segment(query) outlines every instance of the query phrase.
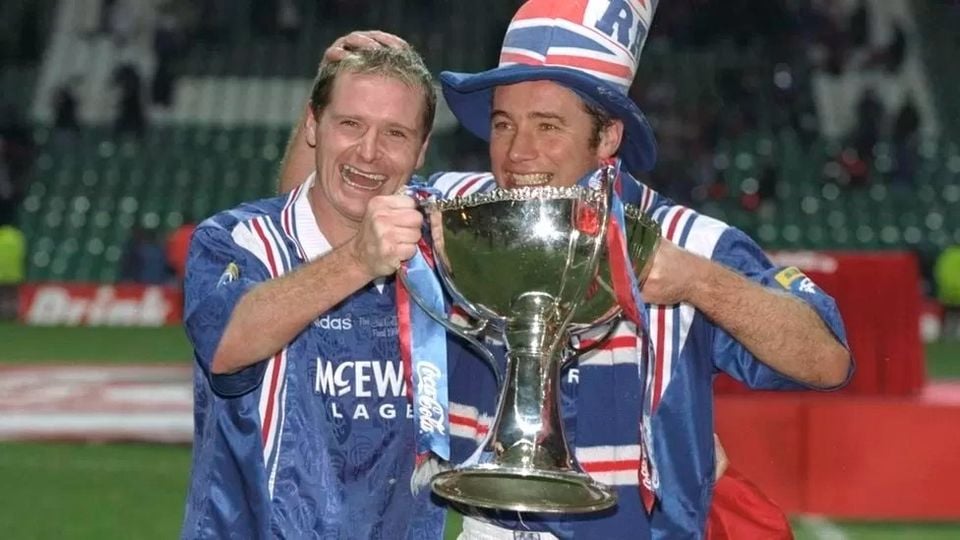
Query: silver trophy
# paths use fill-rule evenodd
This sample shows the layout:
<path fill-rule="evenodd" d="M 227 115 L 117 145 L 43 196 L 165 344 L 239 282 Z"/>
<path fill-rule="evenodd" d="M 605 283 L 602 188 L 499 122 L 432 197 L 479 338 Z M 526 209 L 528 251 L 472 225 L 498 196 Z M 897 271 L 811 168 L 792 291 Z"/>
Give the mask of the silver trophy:
<path fill-rule="evenodd" d="M 620 312 L 614 297 L 606 251 L 606 230 L 610 224 L 611 184 L 607 170 L 600 189 L 543 187 L 497 190 L 461 198 L 420 202 L 427 217 L 436 269 L 443 287 L 454 302 L 477 322 L 468 328 L 427 309 L 429 316 L 475 345 L 498 373 L 493 355 L 478 338 L 491 335 L 507 345 L 506 373 L 502 378 L 497 414 L 485 441 L 467 463 L 433 477 L 432 491 L 452 501 L 476 507 L 532 512 L 571 513 L 599 511 L 617 503 L 615 491 L 584 473 L 566 443 L 559 405 L 560 369 L 579 352 L 570 348 L 570 336 L 612 321 Z M 644 271 L 659 240 L 659 225 L 628 206 L 626 220 L 629 256 L 639 276 Z M 400 271 L 411 297 L 423 308 L 423 301 Z"/>

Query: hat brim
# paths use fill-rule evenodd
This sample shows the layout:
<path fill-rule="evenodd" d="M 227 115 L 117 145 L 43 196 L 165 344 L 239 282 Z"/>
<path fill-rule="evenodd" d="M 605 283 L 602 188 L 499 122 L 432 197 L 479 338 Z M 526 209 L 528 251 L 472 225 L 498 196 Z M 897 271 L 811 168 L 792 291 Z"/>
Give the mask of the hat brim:
<path fill-rule="evenodd" d="M 627 170 L 634 172 L 642 172 L 651 170 L 656 160 L 656 144 L 652 129 L 638 106 L 626 95 L 614 87 L 594 77 L 570 68 L 516 64 L 473 74 L 444 71 L 440 75 L 444 98 L 452 112 L 466 129 L 484 140 L 490 141 L 490 119 L 492 108 L 493 89 L 498 86 L 536 80 L 552 80 L 567 87 L 603 108 L 609 114 L 624 123 L 624 137 L 618 154 Z"/>

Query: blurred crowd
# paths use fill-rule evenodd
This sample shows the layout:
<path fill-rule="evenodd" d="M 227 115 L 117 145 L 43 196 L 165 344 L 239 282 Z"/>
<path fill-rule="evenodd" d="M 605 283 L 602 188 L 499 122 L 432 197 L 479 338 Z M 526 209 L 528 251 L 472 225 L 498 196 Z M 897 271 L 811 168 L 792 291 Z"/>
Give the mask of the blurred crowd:
<path fill-rule="evenodd" d="M 19 205 L 24 196 L 35 155 L 35 149 L 30 128 L 19 112 L 13 107 L 8 105 L 0 109 L 0 320 L 9 319 L 16 311 L 16 293 L 15 286 L 25 280 L 27 248 L 25 237 L 17 226 L 16 218 Z"/>
<path fill-rule="evenodd" d="M 786 130 L 796 135 L 805 151 L 822 135 L 811 85 L 814 74 L 837 78 L 849 70 L 897 72 L 903 68 L 908 38 L 903 28 L 895 25 L 890 42 L 879 44 L 871 32 L 869 2 L 860 0 L 852 11 L 841 9 L 837 3 L 824 0 L 731 0 L 724 2 L 688 0 L 660 3 L 631 94 L 653 125 L 658 144 L 658 164 L 647 180 L 659 190 L 679 202 L 695 205 L 704 201 L 739 195 L 742 210 L 755 212 L 764 201 L 773 201 L 780 171 L 769 145 L 759 150 L 755 188 L 742 193 L 728 185 L 727 169 L 733 165 L 721 146 L 751 134 L 774 136 Z M 908 184 L 917 164 L 920 117 L 914 99 L 906 99 L 899 111 L 888 111 L 869 88 L 861 96 L 854 125 L 842 139 L 832 162 L 841 166 L 824 168 L 837 177 L 824 179 L 843 185 L 865 185 L 869 180 L 870 161 L 878 141 L 889 139 L 895 150 L 893 181 Z M 457 133 L 455 167 L 468 169 L 484 166 L 485 147 L 463 131 Z M 703 88 L 689 88 L 691 80 L 680 80 L 678 67 L 668 59 L 698 58 L 710 72 Z M 488 64 L 497 62 L 494 50 Z M 508 21 L 495 31 L 501 35 Z"/>
<path fill-rule="evenodd" d="M 678 201 L 695 204 L 709 198 L 725 198 L 730 191 L 725 175 L 730 161 L 717 157 L 720 141 L 734 141 L 746 134 L 760 132 L 776 135 L 786 129 L 794 133 L 806 150 L 822 134 L 811 86 L 813 74 L 839 77 L 849 70 L 898 72 L 904 64 L 907 38 L 903 28 L 895 25 L 890 42 L 878 45 L 871 34 L 869 2 L 860 0 L 852 11 L 843 10 L 840 3 L 818 0 L 754 2 L 749 0 L 732 0 L 722 3 L 696 0 L 660 4 L 647 49 L 667 48 L 675 52 L 714 52 L 716 58 L 736 58 L 717 67 L 714 92 L 703 92 L 687 104 L 677 100 L 682 92 L 663 70 L 654 70 L 636 80 L 632 94 L 654 122 L 660 149 L 660 159 L 650 181 Z M 907 99 L 891 124 L 883 120 L 889 115 L 872 91 L 863 92 L 856 121 L 834 159 L 843 165 L 839 184 L 865 184 L 873 151 L 881 137 L 890 137 L 897 148 L 898 180 L 907 181 L 914 166 L 920 119 L 913 99 Z M 748 211 L 773 198 L 779 173 L 770 155 L 761 155 L 756 189 L 742 195 L 742 207 Z"/>
<path fill-rule="evenodd" d="M 181 284 L 185 276 L 189 242 L 196 225 L 193 219 L 187 218 L 185 222 L 178 227 L 165 233 L 156 227 L 134 226 L 129 239 L 123 249 L 118 276 L 118 283 L 139 283 L 152 285 Z"/>
<path fill-rule="evenodd" d="M 871 1 L 789 0 L 676 0 L 660 2 L 631 94 L 653 123 L 659 146 L 658 167 L 644 180 L 679 202 L 696 206 L 715 201 L 736 201 L 739 211 L 751 213 L 776 206 L 784 169 L 775 145 L 786 132 L 806 152 L 824 140 L 813 87 L 816 77 L 839 78 L 852 72 L 892 76 L 902 71 L 914 44 L 909 30 L 898 23 L 881 36 L 877 35 Z M 240 16 L 247 37 L 280 42 L 299 40 L 312 28 L 345 29 L 379 24 L 384 20 L 396 20 L 396 26 L 384 28 L 401 33 L 424 52 L 449 46 L 441 20 L 454 20 L 454 4 L 448 0 L 407 0 L 373 5 L 373 0 L 261 0 L 237 3 L 227 0 L 157 0 L 149 17 L 141 12 L 144 0 L 100 0 L 98 12 L 90 18 L 86 39 L 108 40 L 119 48 L 146 43 L 153 59 L 148 68 L 121 53 L 109 79 L 116 96 L 113 125 L 117 135 L 137 137 L 150 128 L 151 109 L 169 108 L 177 103 L 177 79 L 185 72 L 185 61 L 197 47 L 229 48 L 238 46 L 236 28 Z M 881 181 L 909 188 L 920 164 L 918 150 L 924 125 L 916 100 L 909 95 L 892 111 L 869 84 L 858 98 L 850 128 L 837 140 L 831 141 L 827 164 L 817 173 L 823 182 L 852 190 Z M 23 112 L 8 106 L 2 108 L 0 148 L 0 225 L 12 226 L 18 205 L 23 198 L 36 152 Z M 17 29 L 0 35 L 0 64 L 38 65 L 44 48 L 43 15 L 56 0 L 15 0 L 0 7 L 2 29 Z M 154 282 L 177 279 L 177 264 L 167 248 L 166 237 L 174 231 L 133 230 L 118 272 L 122 280 Z M 82 75 L 67 75 L 52 96 L 53 142 L 69 140 L 82 131 L 84 114 L 78 92 Z M 471 54 L 484 66 L 495 66 L 502 35 L 520 0 L 492 2 L 481 39 L 471 39 Z M 486 145 L 461 129 L 444 136 L 446 166 L 464 171 L 487 167 Z M 760 140 L 751 144 L 751 183 L 735 179 L 736 156 L 730 147 L 739 140 Z M 882 179 L 875 176 L 876 148 L 887 147 L 890 167 Z M 960 23 L 960 1 L 949 0 L 947 15 Z M 691 59 L 691 66 L 681 66 L 677 59 Z M 464 67 L 434 64 L 434 69 Z"/>
<path fill-rule="evenodd" d="M 11 105 L 5 105 L 0 111 L 0 226 L 14 224 L 17 209 L 25 193 L 36 152 L 31 129 L 21 112 Z"/>
<path fill-rule="evenodd" d="M 631 91 L 654 125 L 660 148 L 659 164 L 649 181 L 680 202 L 691 203 L 728 195 L 724 161 L 715 155 L 719 144 L 759 130 L 769 134 L 792 129 L 806 148 L 821 133 L 810 80 L 814 73 L 838 76 L 849 70 L 879 70 L 894 73 L 902 68 L 908 44 L 907 32 L 896 24 L 887 43 L 877 44 L 871 33 L 869 2 L 860 0 L 853 10 L 839 8 L 840 3 L 823 0 L 731 0 L 723 3 L 704 0 L 684 0 L 659 4 L 640 74 Z M 137 15 L 138 0 L 102 0 L 94 36 L 108 36 L 119 47 L 146 39 L 152 44 L 153 73 L 143 74 L 136 63 L 119 63 L 111 80 L 117 95 L 114 125 L 117 133 L 142 134 L 149 123 L 149 107 L 170 107 L 176 100 L 176 83 L 184 59 L 194 45 L 216 43 L 228 38 L 229 17 L 234 15 L 227 0 L 160 0 L 152 17 Z M 841 166 L 825 168 L 839 184 L 866 185 L 874 147 L 882 137 L 890 140 L 896 151 L 894 180 L 907 184 L 915 168 L 920 118 L 914 100 L 906 99 L 899 111 L 884 111 L 882 102 L 868 89 L 859 102 L 856 121 L 834 159 Z M 252 36 L 294 39 L 309 26 L 367 20 L 366 1 L 324 0 L 306 18 L 302 0 L 258 0 L 249 6 L 249 25 Z M 655 60 L 659 50 L 681 55 L 711 52 L 715 63 L 712 83 L 705 92 L 682 88 L 674 67 Z M 70 133 L 78 129 L 81 116 L 75 89 L 81 82 L 73 78 L 65 80 L 53 96 L 54 124 L 60 132 Z M 447 3 L 434 0 L 402 3 L 408 28 L 432 28 Z M 768 156 L 761 156 L 757 189 L 746 195 L 743 206 L 749 211 L 772 195 L 778 172 Z M 484 149 L 462 131 L 454 135 L 455 167 L 472 168 L 485 162 Z M 506 1 L 500 10 L 491 9 L 490 36 L 502 36 L 508 19 L 518 1 Z M 485 58 L 487 66 L 497 63 L 498 38 L 485 40 L 486 47 L 472 52 Z"/>

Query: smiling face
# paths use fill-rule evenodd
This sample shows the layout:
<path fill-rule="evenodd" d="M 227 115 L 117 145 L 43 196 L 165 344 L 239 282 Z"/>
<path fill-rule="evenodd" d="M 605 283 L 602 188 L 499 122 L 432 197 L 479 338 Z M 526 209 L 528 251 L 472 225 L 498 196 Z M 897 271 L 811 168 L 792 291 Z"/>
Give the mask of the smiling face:
<path fill-rule="evenodd" d="M 623 123 L 617 120 L 600 129 L 599 138 L 592 141 L 596 129 L 593 117 L 587 111 L 581 98 L 571 90 L 555 82 L 542 80 L 525 82 L 495 88 L 491 119 L 490 157 L 494 175 L 499 186 L 505 188 L 548 185 L 559 187 L 571 186 L 590 171 L 597 168 L 601 160 L 612 157 L 618 149 L 622 135 Z"/>
<path fill-rule="evenodd" d="M 427 139 L 423 124 L 425 103 L 423 91 L 389 75 L 346 72 L 338 74 L 331 90 L 329 101 L 318 113 L 319 119 L 309 113 L 307 123 L 307 142 L 314 148 L 317 174 L 310 201 L 322 231 L 336 236 L 345 229 L 355 230 L 362 219 L 368 202 L 375 196 L 395 193 L 401 185 L 407 182 L 414 170 L 422 165 L 427 146 Z"/>

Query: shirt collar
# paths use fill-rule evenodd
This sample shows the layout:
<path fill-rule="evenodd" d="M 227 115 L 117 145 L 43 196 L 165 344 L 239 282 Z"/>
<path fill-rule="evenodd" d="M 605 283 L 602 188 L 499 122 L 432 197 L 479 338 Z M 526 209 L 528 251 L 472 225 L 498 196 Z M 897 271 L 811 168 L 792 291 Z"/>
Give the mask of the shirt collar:
<path fill-rule="evenodd" d="M 286 229 L 288 224 L 292 225 L 292 238 L 298 245 L 301 257 L 307 260 L 313 260 L 325 254 L 331 250 L 331 245 L 321 231 L 317 223 L 316 217 L 310 204 L 310 193 L 315 184 L 315 171 L 298 187 L 292 192 L 284 209 L 283 221 Z"/>

